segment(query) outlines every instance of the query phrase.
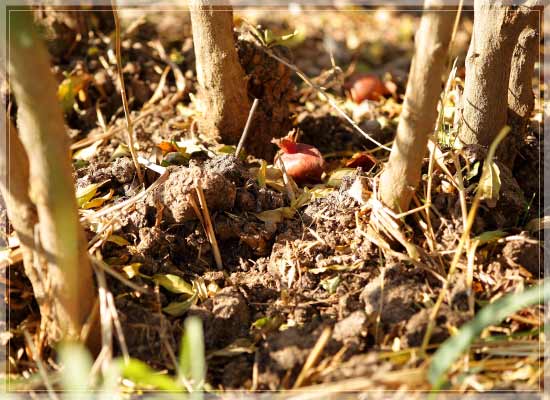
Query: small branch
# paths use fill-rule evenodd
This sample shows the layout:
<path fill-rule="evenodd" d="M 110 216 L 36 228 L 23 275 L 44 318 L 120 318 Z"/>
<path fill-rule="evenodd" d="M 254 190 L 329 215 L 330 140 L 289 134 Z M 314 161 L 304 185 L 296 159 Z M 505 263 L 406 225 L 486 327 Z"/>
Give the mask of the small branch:
<path fill-rule="evenodd" d="M 59 398 L 54 390 L 53 386 L 49 377 L 46 369 L 38 353 L 38 350 L 31 336 L 28 331 L 24 328 L 23 332 L 25 340 L 32 353 L 32 357 L 36 364 L 40 375 L 42 379 L 47 392 L 50 399 L 54 400 L 58 400 Z"/>
<path fill-rule="evenodd" d="M 223 265 L 219 248 L 216 238 L 210 215 L 200 180 L 198 180 L 196 184 L 196 189 L 197 195 L 203 214 L 206 230 L 207 235 L 211 244 L 214 256 L 218 269 L 223 269 Z"/>
<path fill-rule="evenodd" d="M 161 175 L 165 173 L 166 172 L 166 168 L 162 166 L 156 164 L 138 155 L 137 159 L 139 163 L 143 165 L 147 168 Z"/>
<path fill-rule="evenodd" d="M 304 382 L 308 375 L 309 370 L 314 366 L 321 355 L 332 335 L 332 329 L 329 327 L 325 327 L 309 355 L 303 367 L 292 388 L 292 389 L 296 389 L 300 387 Z"/>
<path fill-rule="evenodd" d="M 115 49 L 117 65 L 117 71 L 119 79 L 121 96 L 125 115 L 128 137 L 128 145 L 132 158 L 140 182 L 143 186 L 144 181 L 141 168 L 138 162 L 136 151 L 134 147 L 134 134 L 133 125 L 130 114 L 126 92 L 122 69 L 120 32 L 120 23 L 115 0 L 111 0 L 112 5 L 112 9 L 115 25 Z"/>
<path fill-rule="evenodd" d="M 246 140 L 246 138 L 248 134 L 252 119 L 256 109 L 259 102 L 260 101 L 256 98 L 255 98 L 250 110 L 249 113 L 247 121 L 237 147 L 236 149 L 235 156 L 238 158 L 244 144 Z"/>
<path fill-rule="evenodd" d="M 278 161 L 278 163 L 281 170 L 285 187 L 286 188 L 288 197 L 291 202 L 291 203 L 295 201 L 296 197 L 296 196 L 293 189 L 290 178 L 287 173 L 286 169 L 283 162 L 281 158 L 279 156 Z"/>
<path fill-rule="evenodd" d="M 437 315 L 450 285 L 450 281 L 455 272 L 463 251 L 470 243 L 470 235 L 481 199 L 482 191 L 478 190 L 475 195 L 468 213 L 466 224 L 451 262 L 446 280 L 431 311 L 428 323 L 421 347 L 422 353 L 426 350 L 430 340 L 435 324 Z M 489 173 L 489 167 L 493 160 L 497 147 L 510 131 L 509 127 L 505 126 L 499 133 L 490 146 L 484 164 L 480 181 L 483 181 Z"/>

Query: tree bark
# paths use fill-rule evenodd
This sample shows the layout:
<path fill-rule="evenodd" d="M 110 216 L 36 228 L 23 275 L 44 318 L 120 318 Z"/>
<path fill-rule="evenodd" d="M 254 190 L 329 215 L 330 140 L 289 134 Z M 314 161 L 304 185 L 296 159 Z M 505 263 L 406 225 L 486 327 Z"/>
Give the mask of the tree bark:
<path fill-rule="evenodd" d="M 460 140 L 466 144 L 476 144 L 488 146 L 505 125 L 507 121 L 508 97 L 508 84 L 510 77 L 512 55 L 520 33 L 524 25 L 524 21 L 536 1 L 528 1 L 520 6 L 511 6 L 509 1 L 475 0 L 474 5 L 474 24 L 472 37 L 466 60 L 466 77 L 465 81 L 463 111 L 459 136 Z"/>
<path fill-rule="evenodd" d="M 35 269 L 34 258 L 34 228 L 38 220 L 36 208 L 29 197 L 29 161 L 11 120 L 7 115 L 6 128 L 7 136 L 6 151 L 0 155 L 0 192 L 5 202 L 9 220 L 17 234 L 23 255 L 24 270 L 32 285 L 36 300 L 41 309 L 45 304 L 44 283 L 40 277 L 40 272 Z"/>
<path fill-rule="evenodd" d="M 525 26 L 520 34 L 512 56 L 510 77 L 507 102 L 508 100 L 507 123 L 511 128 L 511 132 L 499 148 L 497 153 L 499 160 L 506 164 L 511 170 L 512 168 L 518 151 L 524 139 L 527 125 L 534 107 L 534 96 L 532 83 L 535 62 L 538 58 L 539 46 L 539 11 L 531 10 L 528 17 L 527 26 Z"/>
<path fill-rule="evenodd" d="M 9 62 L 11 86 L 18 105 L 18 127 L 21 141 L 30 159 L 30 199 L 35 203 L 39 222 L 39 235 L 41 250 L 47 266 L 44 284 L 48 299 L 47 304 L 42 309 L 42 326 L 46 328 L 49 342 L 54 343 L 62 339 L 78 340 L 83 325 L 91 313 L 95 298 L 95 291 L 91 267 L 85 245 L 83 230 L 80 226 L 71 171 L 69 145 L 62 114 L 56 95 L 57 85 L 50 71 L 49 57 L 34 28 L 30 11 L 19 11 L 12 14 L 10 22 Z"/>
<path fill-rule="evenodd" d="M 456 10 L 444 10 L 442 1 L 434 1 L 426 0 L 424 7 L 424 11 L 415 40 L 415 54 L 412 62 L 401 115 L 397 131 L 388 162 L 385 166 L 380 181 L 380 197 L 383 203 L 397 211 L 404 211 L 408 209 L 414 191 L 420 180 L 422 162 L 425 154 L 429 135 L 433 133 L 437 118 L 437 104 L 441 93 L 447 58 L 448 47 L 452 34 L 453 23 L 456 15 Z"/>
<path fill-rule="evenodd" d="M 244 72 L 239 62 L 233 37 L 233 16 L 232 9 L 228 6 L 213 6 L 210 0 L 191 0 L 189 4 L 191 17 L 195 56 L 197 77 L 200 89 L 201 111 L 201 116 L 198 122 L 202 132 L 208 136 L 219 137 L 225 143 L 236 144 L 240 137 L 248 116 L 250 105 L 247 92 L 247 85 Z"/>

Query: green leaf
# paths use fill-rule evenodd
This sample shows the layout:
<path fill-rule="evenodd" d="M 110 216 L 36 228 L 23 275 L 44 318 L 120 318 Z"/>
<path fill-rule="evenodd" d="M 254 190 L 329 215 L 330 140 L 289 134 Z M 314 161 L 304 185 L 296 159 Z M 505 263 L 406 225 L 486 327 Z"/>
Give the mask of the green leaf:
<path fill-rule="evenodd" d="M 264 32 L 264 43 L 268 46 L 274 42 L 276 41 L 276 37 L 273 32 L 269 29 L 265 29 Z"/>
<path fill-rule="evenodd" d="M 480 246 L 499 239 L 505 236 L 506 236 L 506 232 L 500 230 L 497 230 L 493 231 L 487 231 L 473 238 L 472 241 L 478 241 L 478 245 Z"/>
<path fill-rule="evenodd" d="M 195 315 L 186 319 L 184 323 L 184 334 L 182 338 L 179 365 L 180 380 L 186 379 L 190 381 L 194 390 L 201 390 L 204 384 L 206 373 L 206 364 L 204 338 L 202 320 Z"/>
<path fill-rule="evenodd" d="M 139 271 L 142 265 L 141 263 L 133 263 L 123 267 L 122 269 L 129 279 L 131 279 L 136 276 L 140 274 L 140 272 Z"/>
<path fill-rule="evenodd" d="M 85 392 L 89 390 L 90 378 L 90 374 L 92 367 L 93 361 L 91 356 L 85 347 L 81 344 L 68 342 L 60 344 L 58 351 L 58 355 L 63 368 L 61 375 L 61 383 L 64 391 L 71 392 L 78 392 L 78 398 L 91 398 L 92 396 L 87 396 Z"/>
<path fill-rule="evenodd" d="M 130 156 L 131 154 L 129 148 L 126 144 L 122 143 L 120 143 L 114 151 L 111 156 L 110 159 L 112 161 L 116 159 L 121 157 Z"/>
<path fill-rule="evenodd" d="M 192 285 L 184 280 L 180 277 L 176 275 L 170 274 L 157 274 L 152 277 L 153 281 L 167 290 L 173 293 L 193 295 L 195 294 L 195 292 Z"/>
<path fill-rule="evenodd" d="M 58 87 L 57 95 L 63 110 L 66 113 L 72 110 L 73 106 L 75 102 L 75 97 L 76 93 L 74 89 L 73 80 L 70 78 L 65 78 Z"/>
<path fill-rule="evenodd" d="M 130 380 L 139 386 L 157 389 L 166 391 L 181 392 L 182 388 L 176 380 L 167 375 L 160 374 L 142 361 L 135 359 L 130 359 L 126 365 L 121 360 L 121 369 L 123 377 Z"/>
<path fill-rule="evenodd" d="M 478 175 L 479 171 L 480 163 L 479 161 L 476 161 L 473 165 L 472 167 L 466 175 L 465 177 L 467 180 L 471 180 L 473 178 Z"/>
<path fill-rule="evenodd" d="M 119 246 L 126 246 L 131 244 L 126 240 L 126 239 L 121 236 L 113 234 L 106 239 L 107 242 L 111 242 L 118 245 Z"/>
<path fill-rule="evenodd" d="M 296 210 L 291 207 L 282 207 L 272 210 L 268 210 L 255 214 L 256 217 L 265 223 L 273 223 L 273 224 L 282 222 L 285 218 L 289 219 L 294 217 Z"/>
<path fill-rule="evenodd" d="M 321 286 L 330 294 L 334 294 L 341 281 L 341 280 L 338 274 L 337 276 L 321 281 Z"/>
<path fill-rule="evenodd" d="M 266 188 L 266 184 L 267 163 L 264 159 L 260 160 L 260 168 L 258 169 L 257 178 L 258 185 L 262 188 Z"/>
<path fill-rule="evenodd" d="M 187 165 L 189 161 L 189 157 L 184 156 L 181 152 L 177 151 L 179 152 L 170 152 L 165 155 L 164 158 L 161 163 L 161 166 L 166 167 L 173 165 L 177 165 L 181 166 L 183 165 Z"/>
<path fill-rule="evenodd" d="M 184 301 L 180 302 L 172 302 L 162 309 L 163 311 L 168 314 L 175 317 L 179 317 L 183 315 L 188 311 L 191 306 L 195 304 L 198 298 L 198 294 L 196 293 L 188 299 Z"/>
<path fill-rule="evenodd" d="M 107 180 L 99 183 L 94 183 L 82 188 L 77 189 L 76 196 L 78 207 L 81 207 L 95 196 L 98 189 L 107 182 Z"/>
<path fill-rule="evenodd" d="M 550 299 L 550 280 L 546 279 L 543 284 L 531 287 L 522 292 L 509 294 L 491 304 L 487 305 L 478 313 L 474 319 L 463 326 L 456 335 L 446 340 L 439 348 L 433 356 L 428 372 L 428 380 L 436 387 L 440 387 L 443 382 L 444 375 L 454 362 L 467 350 L 474 339 L 479 336 L 484 329 L 491 325 L 496 325 L 502 322 L 505 318 L 526 307 L 541 303 L 545 300 Z"/>
<path fill-rule="evenodd" d="M 82 209 L 86 209 L 95 208 L 102 206 L 105 202 L 111 199 L 114 193 L 114 189 L 110 189 L 108 193 L 103 196 L 99 197 L 96 197 L 88 201 L 81 206 Z"/>
<path fill-rule="evenodd" d="M 312 196 L 308 189 L 306 187 L 303 192 L 295 199 L 291 203 L 291 208 L 296 209 L 296 210 L 308 204 L 311 200 Z"/>
<path fill-rule="evenodd" d="M 325 186 L 338 188 L 341 184 L 342 183 L 342 179 L 347 176 L 352 176 L 356 171 L 356 169 L 352 168 L 341 168 L 332 172 Z"/>
<path fill-rule="evenodd" d="M 97 152 L 99 147 L 103 141 L 104 140 L 98 140 L 89 146 L 82 148 L 73 153 L 72 158 L 74 160 L 85 160 L 87 161 L 91 159 Z"/>
<path fill-rule="evenodd" d="M 500 176 L 500 171 L 498 167 L 495 162 L 491 162 L 488 167 L 487 173 L 483 174 L 479 182 L 477 190 L 479 190 L 481 195 L 480 200 L 486 200 L 488 207 L 494 207 L 499 198 L 499 193 L 501 185 Z"/>

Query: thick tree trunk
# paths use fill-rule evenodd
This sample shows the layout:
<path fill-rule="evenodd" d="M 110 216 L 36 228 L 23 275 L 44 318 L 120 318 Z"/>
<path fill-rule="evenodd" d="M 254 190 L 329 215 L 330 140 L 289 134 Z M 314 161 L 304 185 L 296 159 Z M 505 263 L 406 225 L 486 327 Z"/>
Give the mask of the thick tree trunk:
<path fill-rule="evenodd" d="M 474 0 L 474 24 L 472 37 L 466 61 L 466 74 L 464 94 L 463 113 L 459 137 L 464 144 L 479 144 L 487 147 L 505 125 L 507 120 L 508 98 L 508 83 L 510 79 L 510 74 L 512 57 L 519 35 L 525 24 L 525 18 L 531 11 L 530 7 L 538 2 L 529 1 L 520 6 L 509 6 L 510 2 L 489 0 Z"/>
<path fill-rule="evenodd" d="M 227 6 L 213 6 L 210 0 L 191 0 L 189 5 L 191 16 L 197 76 L 200 89 L 201 110 L 202 114 L 199 121 L 199 126 L 202 132 L 207 135 L 220 137 L 224 143 L 237 143 L 242 133 L 248 114 L 250 106 L 247 91 L 247 85 L 244 72 L 239 62 L 233 36 L 233 14 L 231 8 Z"/>
<path fill-rule="evenodd" d="M 403 211 L 407 210 L 414 191 L 420 179 L 421 169 L 423 158 L 426 152 L 428 137 L 433 132 L 437 118 L 437 106 L 442 88 L 449 44 L 456 12 L 452 10 L 443 10 L 442 1 L 433 1 L 427 0 L 415 41 L 415 55 L 412 62 L 402 111 L 396 136 L 388 162 L 385 166 L 380 181 L 380 197 L 383 203 L 397 211 Z"/>
<path fill-rule="evenodd" d="M 11 14 L 9 51 L 10 83 L 18 105 L 18 127 L 21 140 L 30 160 L 30 199 L 35 203 L 39 221 L 39 233 L 40 243 L 47 267 L 44 284 L 49 303 L 41 309 L 43 326 L 47 329 L 49 342 L 56 342 L 62 339 L 78 339 L 83 325 L 91 313 L 95 298 L 95 293 L 91 267 L 85 245 L 83 231 L 79 222 L 71 170 L 68 141 L 61 111 L 56 96 L 57 85 L 50 71 L 49 59 L 46 49 L 39 39 L 34 29 L 30 12 L 19 11 Z"/>
<path fill-rule="evenodd" d="M 508 92 L 508 101 L 507 124 L 511 127 L 511 131 L 498 150 L 498 158 L 511 169 L 512 169 L 518 151 L 524 139 L 528 121 L 534 107 L 534 96 L 532 83 L 535 61 L 537 60 L 539 51 L 539 11 L 531 10 L 527 23 L 520 34 L 512 56 L 510 76 Z"/>

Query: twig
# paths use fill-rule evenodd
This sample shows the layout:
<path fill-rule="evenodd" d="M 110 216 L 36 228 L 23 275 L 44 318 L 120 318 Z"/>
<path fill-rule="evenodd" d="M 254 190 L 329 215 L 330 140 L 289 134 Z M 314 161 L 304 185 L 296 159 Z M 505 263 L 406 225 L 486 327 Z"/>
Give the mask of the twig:
<path fill-rule="evenodd" d="M 292 388 L 292 389 L 296 389 L 300 387 L 306 378 L 309 370 L 314 366 L 332 335 L 332 327 L 326 327 L 321 334 L 306 360 L 306 361 Z"/>
<path fill-rule="evenodd" d="M 457 247 L 456 251 L 450 266 L 447 278 L 439 294 L 435 304 L 432 309 L 422 344 L 421 349 L 424 353 L 428 346 L 435 323 L 437 315 L 448 289 L 450 281 L 456 269 L 464 248 L 469 241 L 469 237 L 481 199 L 482 191 L 478 190 L 473 200 L 468 216 L 466 225 Z M 500 143 L 510 131 L 510 127 L 505 126 L 499 133 L 492 143 L 489 149 L 484 165 L 480 182 L 484 180 L 489 173 L 490 166 L 497 148 Z"/>
<path fill-rule="evenodd" d="M 145 190 L 136 195 L 135 196 L 113 206 L 105 208 L 93 214 L 88 215 L 84 216 L 79 220 L 82 222 L 89 221 L 109 214 L 115 211 L 118 211 L 126 208 L 132 205 L 144 197 L 150 192 L 165 182 L 169 175 L 169 171 L 167 171 L 162 175 L 150 186 Z"/>
<path fill-rule="evenodd" d="M 455 38 L 458 28 L 463 6 L 463 0 L 459 0 L 459 2 L 457 12 L 453 26 L 453 29 L 450 42 L 449 44 L 449 48 L 448 52 L 449 60 L 450 61 L 454 43 Z"/>
<path fill-rule="evenodd" d="M 279 156 L 278 161 L 278 163 L 280 168 L 282 172 L 283 180 L 290 202 L 294 202 L 296 198 L 293 188 L 291 184 L 290 178 L 287 173 L 286 169 L 283 162 L 281 158 Z"/>
<path fill-rule="evenodd" d="M 138 156 L 138 162 L 143 165 L 147 168 L 162 175 L 166 170 L 166 168 L 162 166 L 156 164 L 140 156 Z"/>
<path fill-rule="evenodd" d="M 426 208 L 425 213 L 426 218 L 426 222 L 430 236 L 429 237 L 429 245 L 431 250 L 434 251 L 435 249 L 435 235 L 433 231 L 433 227 L 431 221 L 431 217 L 430 213 L 432 200 L 432 194 L 433 172 L 435 153 L 434 149 L 430 150 L 430 155 L 428 169 L 428 178 L 426 194 L 426 204 L 429 204 L 431 206 Z"/>
<path fill-rule="evenodd" d="M 241 151 L 244 144 L 249 131 L 253 116 L 257 107 L 259 100 L 255 98 L 252 105 L 242 134 L 236 149 L 235 156 L 239 157 Z"/>
<path fill-rule="evenodd" d="M 92 255 L 90 255 L 90 259 L 95 266 L 100 268 L 113 277 L 126 285 L 132 289 L 140 293 L 150 295 L 151 293 L 147 288 L 141 287 L 135 284 L 127 279 L 119 273 L 111 268 L 108 264 Z"/>
<path fill-rule="evenodd" d="M 271 50 L 260 44 L 259 43 L 259 47 L 269 56 L 280 62 L 292 70 L 307 84 L 316 91 L 322 94 L 324 99 L 347 121 L 360 133 L 368 140 L 375 144 L 384 150 L 391 151 L 391 149 L 379 142 L 374 139 L 358 126 L 353 119 L 348 116 L 329 96 L 322 88 L 317 85 L 310 79 L 296 66 L 292 64 L 280 57 L 274 54 Z"/>
<path fill-rule="evenodd" d="M 144 181 L 140 166 L 137 160 L 137 155 L 134 146 L 134 134 L 133 125 L 130 114 L 127 98 L 122 68 L 121 52 L 120 29 L 120 23 L 115 0 L 111 0 L 113 14 L 115 25 L 115 42 L 116 44 L 115 49 L 117 65 L 117 69 L 120 85 L 120 89 L 127 127 L 128 145 L 132 158 L 140 182 L 143 186 Z"/>
<path fill-rule="evenodd" d="M 97 141 L 108 138 L 124 130 L 126 128 L 119 126 L 111 126 L 108 131 L 100 134 L 95 135 L 91 135 L 72 144 L 70 147 L 71 150 L 76 150 L 80 148 L 84 147 Z M 181 97 L 181 93 L 178 92 L 171 97 L 165 101 L 161 101 L 161 104 L 156 105 L 141 111 L 139 115 L 134 119 L 134 125 L 146 118 L 148 116 L 166 108 L 172 107 Z"/>
<path fill-rule="evenodd" d="M 86 342 L 91 331 L 95 324 L 98 315 L 97 315 L 99 310 L 98 303 L 98 299 L 96 298 L 92 309 L 90 314 L 83 325 L 80 334 L 80 340 L 83 344 L 84 343 Z"/>
<path fill-rule="evenodd" d="M 468 212 L 465 194 L 464 180 L 459 159 L 454 152 L 450 152 L 457 172 L 458 178 L 456 181 L 458 185 L 457 187 L 459 195 L 461 210 L 463 217 L 463 229 L 466 229 L 466 224 Z"/>
<path fill-rule="evenodd" d="M 114 298 L 112 292 L 108 291 L 107 294 L 107 302 L 108 306 L 111 316 L 112 321 L 114 325 L 118 340 L 125 364 L 129 364 L 130 358 L 129 353 L 124 334 L 122 327 L 115 304 Z"/>
<path fill-rule="evenodd" d="M 108 367 L 112 360 L 113 349 L 112 340 L 112 319 L 107 300 L 107 288 L 104 270 L 100 268 L 94 268 L 96 275 L 98 285 L 101 331 L 102 346 L 101 353 L 104 353 L 104 358 L 101 364 L 101 371 L 106 374 Z"/>
<path fill-rule="evenodd" d="M 49 378 L 45 367 L 42 361 L 38 355 L 38 351 L 32 338 L 28 331 L 25 329 L 23 329 L 23 333 L 26 341 L 32 353 L 32 359 L 36 362 L 39 373 L 46 387 L 49 397 L 53 400 L 58 400 L 58 397 L 55 392 Z"/>
<path fill-rule="evenodd" d="M 197 196 L 203 213 L 205 224 L 208 232 L 206 232 L 211 244 L 214 256 L 218 269 L 223 269 L 223 265 L 220 252 L 216 238 L 210 215 L 204 194 L 201 184 L 201 179 L 197 180 L 196 189 Z"/>

